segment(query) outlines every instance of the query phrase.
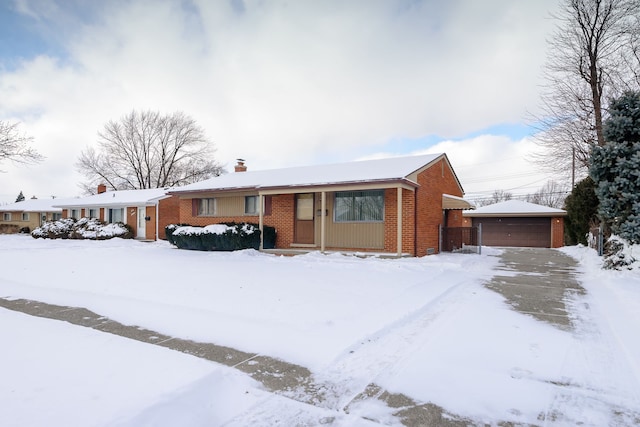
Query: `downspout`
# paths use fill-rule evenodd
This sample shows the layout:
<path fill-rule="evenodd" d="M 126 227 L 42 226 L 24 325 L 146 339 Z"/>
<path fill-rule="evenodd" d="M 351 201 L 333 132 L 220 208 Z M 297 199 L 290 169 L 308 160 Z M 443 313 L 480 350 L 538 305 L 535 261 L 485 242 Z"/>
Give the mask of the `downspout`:
<path fill-rule="evenodd" d="M 158 241 L 159 239 L 159 201 L 158 199 L 155 203 L 155 239 L 153 240 Z"/>
<path fill-rule="evenodd" d="M 418 189 L 414 190 L 414 256 L 417 257 L 419 256 L 418 251 L 418 196 Z"/>
<path fill-rule="evenodd" d="M 402 204 L 402 187 L 398 187 L 397 190 L 397 243 L 396 241 L 397 249 L 397 256 L 400 257 L 402 256 L 402 245 L 403 241 L 402 230 L 403 223 L 402 219 L 403 215 Z"/>
<path fill-rule="evenodd" d="M 325 247 L 326 243 L 325 239 L 326 229 L 326 192 L 322 190 L 321 195 L 321 252 L 324 253 L 325 251 Z"/>
<path fill-rule="evenodd" d="M 261 251 L 264 250 L 264 234 L 263 225 L 264 219 L 263 206 L 264 200 L 263 195 L 259 193 L 258 198 L 259 198 L 258 203 L 259 222 L 260 238 L 259 250 Z"/>

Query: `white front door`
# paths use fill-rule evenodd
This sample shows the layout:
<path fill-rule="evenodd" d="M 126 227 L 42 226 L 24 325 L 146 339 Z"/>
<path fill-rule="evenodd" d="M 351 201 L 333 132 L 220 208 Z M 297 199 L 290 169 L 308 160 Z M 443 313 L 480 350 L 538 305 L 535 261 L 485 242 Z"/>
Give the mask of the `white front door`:
<path fill-rule="evenodd" d="M 141 239 L 145 239 L 146 237 L 146 219 L 145 221 L 146 213 L 146 208 L 144 207 L 138 207 L 137 210 L 137 231 L 136 238 Z"/>

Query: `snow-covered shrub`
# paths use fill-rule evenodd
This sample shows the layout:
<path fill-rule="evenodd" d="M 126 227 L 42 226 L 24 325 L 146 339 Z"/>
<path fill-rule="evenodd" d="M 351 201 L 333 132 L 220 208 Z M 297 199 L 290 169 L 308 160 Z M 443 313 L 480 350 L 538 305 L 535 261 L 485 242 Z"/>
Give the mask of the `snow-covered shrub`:
<path fill-rule="evenodd" d="M 603 268 L 620 270 L 625 269 L 629 270 L 640 267 L 640 264 L 634 255 L 634 246 L 637 253 L 637 245 L 632 245 L 627 241 L 615 235 L 612 235 L 605 244 L 605 255 L 604 257 Z"/>
<path fill-rule="evenodd" d="M 166 239 L 170 244 L 175 245 L 173 238 L 173 233 L 177 228 L 185 226 L 190 226 L 190 224 L 170 224 L 165 227 L 165 233 Z"/>
<path fill-rule="evenodd" d="M 116 237 L 128 239 L 133 238 L 134 234 L 132 228 L 128 225 L 121 223 L 106 224 L 96 219 L 81 218 L 77 220 L 70 218 L 66 218 L 55 221 L 46 222 L 41 226 L 33 230 L 31 234 L 34 238 L 69 239 L 79 239 L 102 240 L 110 239 Z"/>
<path fill-rule="evenodd" d="M 76 221 L 72 218 L 64 218 L 59 220 L 46 222 L 39 227 L 33 230 L 31 234 L 34 238 L 48 238 L 55 239 L 60 238 L 65 239 L 69 238 L 69 235 Z"/>
<path fill-rule="evenodd" d="M 254 249 L 259 249 L 260 243 L 260 231 L 258 225 L 247 223 L 226 223 L 224 224 L 215 224 L 202 227 L 185 226 L 171 227 L 170 231 L 171 237 L 167 239 L 180 249 L 184 249 L 208 251 L 230 251 L 253 248 Z"/>

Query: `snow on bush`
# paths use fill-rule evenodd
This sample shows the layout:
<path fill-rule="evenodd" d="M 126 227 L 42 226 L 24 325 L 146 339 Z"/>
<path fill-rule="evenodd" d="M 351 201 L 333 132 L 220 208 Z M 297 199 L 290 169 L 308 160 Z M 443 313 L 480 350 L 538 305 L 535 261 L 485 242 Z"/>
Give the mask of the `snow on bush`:
<path fill-rule="evenodd" d="M 640 245 L 632 245 L 626 240 L 613 234 L 607 241 L 605 245 L 605 255 L 603 264 L 603 268 L 619 270 L 626 269 L 630 270 L 640 268 L 640 261 L 633 255 L 640 253 Z"/>
<path fill-rule="evenodd" d="M 229 251 L 253 248 L 254 249 L 259 249 L 260 243 L 260 231 L 258 227 L 252 224 L 246 223 L 231 223 L 227 224 L 214 224 L 203 227 L 187 226 L 174 227 L 168 226 L 167 231 L 171 230 L 170 237 L 168 232 L 167 237 L 170 242 L 181 249 L 185 249 L 209 251 Z"/>
<path fill-rule="evenodd" d="M 60 220 L 48 222 L 33 230 L 31 234 L 34 238 L 69 239 L 79 239 L 102 240 L 110 239 L 115 237 L 126 238 L 133 238 L 133 232 L 130 227 L 122 223 L 105 224 L 96 219 L 82 218 L 77 220 L 70 218 L 66 218 Z"/>

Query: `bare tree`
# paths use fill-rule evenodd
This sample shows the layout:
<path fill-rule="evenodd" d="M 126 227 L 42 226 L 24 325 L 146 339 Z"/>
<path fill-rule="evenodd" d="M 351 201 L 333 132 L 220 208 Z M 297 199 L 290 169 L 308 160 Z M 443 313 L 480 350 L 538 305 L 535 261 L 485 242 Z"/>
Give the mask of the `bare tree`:
<path fill-rule="evenodd" d="M 507 191 L 503 190 L 495 190 L 490 198 L 478 199 L 474 200 L 476 206 L 480 207 L 497 203 L 505 201 L 512 200 L 513 198 L 513 194 Z"/>
<path fill-rule="evenodd" d="M 555 18 L 559 24 L 549 43 L 549 52 L 545 72 L 547 84 L 542 96 L 542 117 L 538 119 L 542 131 L 538 134 L 538 142 L 545 152 L 535 159 L 544 167 L 555 172 L 562 171 L 568 172 L 575 168 L 585 170 L 588 166 L 591 147 L 605 145 L 602 129 L 603 119 L 606 113 L 604 105 L 608 99 L 623 91 L 639 84 L 638 73 L 640 45 L 638 24 L 640 15 L 640 3 L 636 0 L 565 0 L 562 10 Z"/>
<path fill-rule="evenodd" d="M 27 164 L 38 163 L 45 158 L 29 145 L 34 139 L 22 133 L 18 130 L 19 123 L 12 123 L 5 121 L 0 121 L 0 163 L 4 160 L 9 160 L 18 163 Z"/>
<path fill-rule="evenodd" d="M 117 121 L 108 121 L 99 136 L 97 149 L 90 147 L 82 152 L 76 165 L 78 169 L 88 180 L 81 185 L 87 193 L 95 192 L 96 184 L 103 183 L 113 190 L 157 188 L 184 185 L 222 174 L 222 167 L 213 159 L 214 149 L 212 144 L 205 136 L 204 130 L 190 117 L 181 112 L 165 115 L 151 111 L 138 112 L 134 110 Z"/>
<path fill-rule="evenodd" d="M 534 193 L 526 196 L 525 201 L 541 205 L 559 209 L 563 209 L 564 202 L 570 191 L 567 185 L 564 185 L 553 180 L 550 180 L 540 189 Z"/>

